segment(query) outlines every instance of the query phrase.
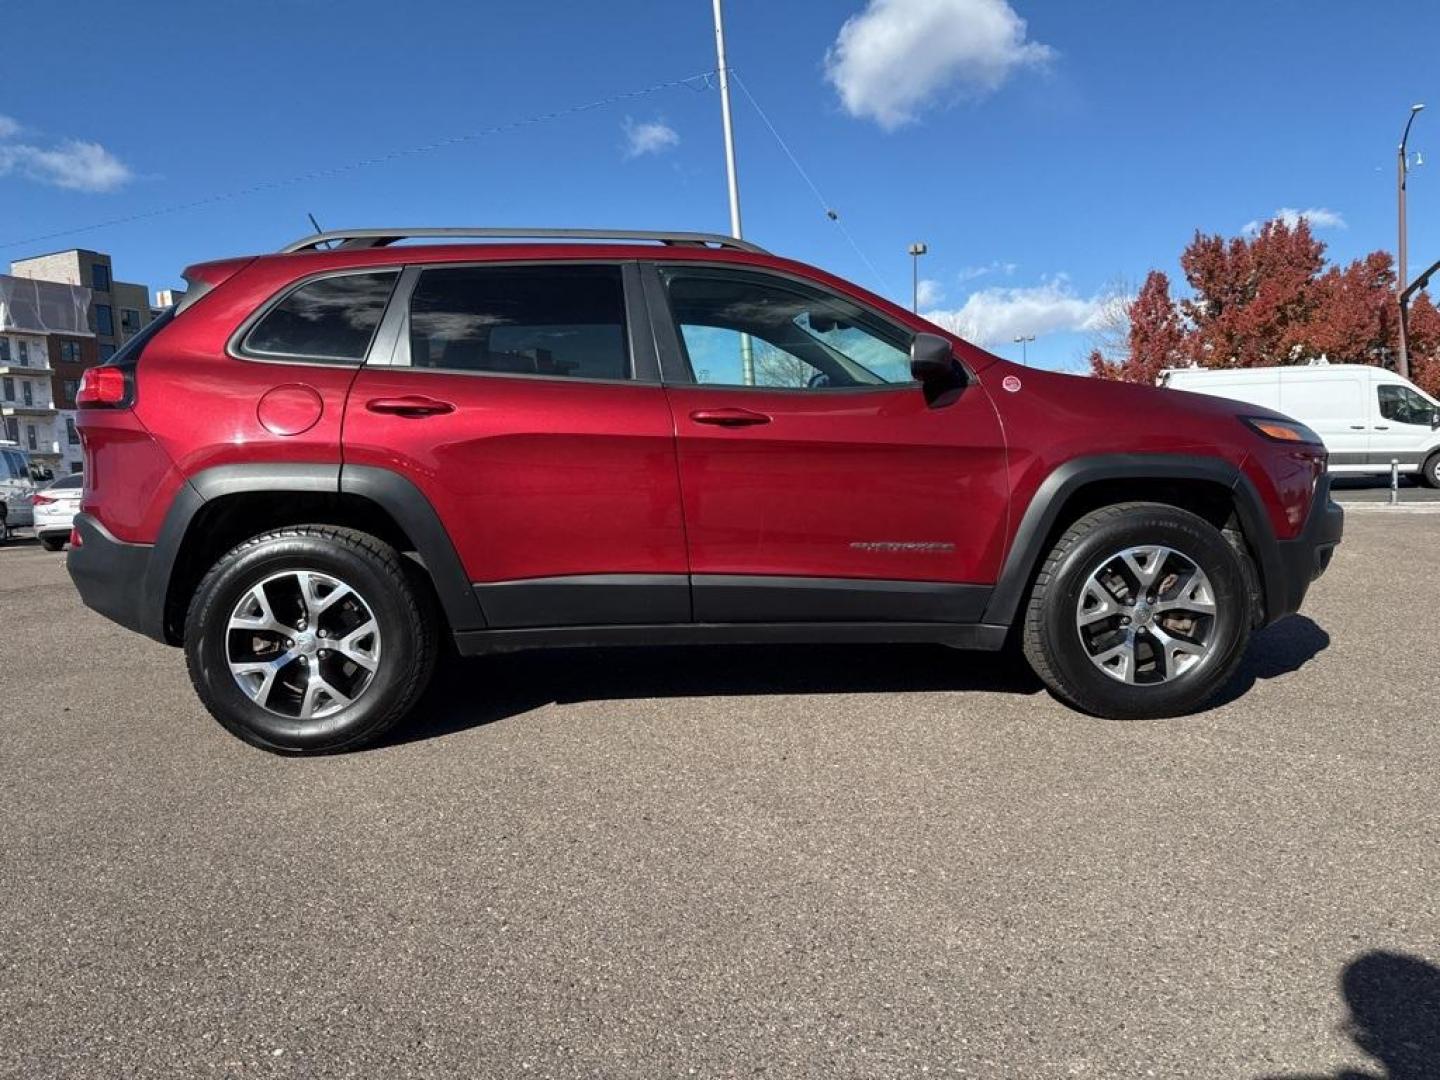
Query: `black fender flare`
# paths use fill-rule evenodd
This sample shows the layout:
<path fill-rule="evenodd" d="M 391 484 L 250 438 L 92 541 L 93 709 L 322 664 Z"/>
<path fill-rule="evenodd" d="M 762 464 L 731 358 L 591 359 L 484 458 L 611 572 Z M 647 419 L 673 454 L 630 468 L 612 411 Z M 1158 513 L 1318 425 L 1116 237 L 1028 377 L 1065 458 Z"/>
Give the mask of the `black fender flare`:
<path fill-rule="evenodd" d="M 1258 492 L 1239 467 L 1221 459 L 1163 454 L 1113 454 L 1076 458 L 1059 465 L 1044 479 L 1026 508 L 1009 548 L 998 580 L 983 617 L 985 624 L 1012 625 L 1036 572 L 1047 553 L 1045 545 L 1068 500 L 1087 484 L 1103 481 L 1130 480 L 1198 480 L 1216 483 L 1229 490 L 1240 525 L 1256 558 L 1268 619 L 1284 608 L 1284 577 L 1279 547 Z"/>
<path fill-rule="evenodd" d="M 378 467 L 345 465 L 340 472 L 340 492 L 366 499 L 380 506 L 406 533 L 415 545 L 422 564 L 429 574 L 452 631 L 483 629 L 487 624 L 471 583 L 448 532 L 428 498 L 408 479 L 398 473 Z"/>
<path fill-rule="evenodd" d="M 206 503 L 218 498 L 246 492 L 303 492 L 353 495 L 370 501 L 386 512 L 414 543 L 420 561 L 430 576 L 452 630 L 483 629 L 486 625 L 468 577 L 449 536 L 432 504 L 412 482 L 395 472 L 377 467 L 306 463 L 257 463 L 211 467 L 195 474 L 177 492 L 154 545 L 146 571 L 145 595 L 156 598 L 144 616 L 147 636 L 168 641 L 165 622 L 175 564 L 195 516 Z"/>

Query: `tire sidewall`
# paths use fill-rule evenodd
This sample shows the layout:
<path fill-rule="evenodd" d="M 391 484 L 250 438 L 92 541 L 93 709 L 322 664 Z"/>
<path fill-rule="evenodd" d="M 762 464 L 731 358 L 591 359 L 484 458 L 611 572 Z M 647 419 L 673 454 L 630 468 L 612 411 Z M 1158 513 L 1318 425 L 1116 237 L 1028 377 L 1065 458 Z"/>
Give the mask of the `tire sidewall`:
<path fill-rule="evenodd" d="M 267 537 L 242 550 L 203 584 L 191 607 L 186 626 L 186 648 L 201 696 L 216 719 L 239 738 L 270 750 L 298 752 L 341 749 L 364 741 L 373 730 L 384 725 L 403 690 L 406 674 L 418 662 L 417 637 L 407 614 L 406 582 L 389 573 L 384 564 L 342 543 L 310 535 Z M 228 620 L 244 593 L 266 578 L 292 570 L 313 570 L 334 576 L 358 592 L 378 623 L 381 642 L 380 664 L 371 682 L 354 703 L 325 718 L 307 721 L 282 717 L 259 706 L 242 691 L 229 668 L 227 654 Z"/>
<path fill-rule="evenodd" d="M 1077 704 L 1097 713 L 1140 718 L 1169 715 L 1192 711 L 1215 693 L 1230 676 L 1248 640 L 1251 604 L 1238 556 L 1221 534 L 1205 521 L 1187 513 L 1143 512 L 1103 525 L 1082 539 L 1062 560 L 1046 598 L 1043 630 L 1051 643 L 1050 656 L 1064 682 L 1077 689 Z M 1209 578 L 1216 605 L 1211 651 L 1200 661 L 1174 680 L 1155 685 L 1129 685 L 1099 671 L 1085 650 L 1074 618 L 1086 580 L 1105 562 L 1129 547 L 1165 545 L 1196 563 Z"/>

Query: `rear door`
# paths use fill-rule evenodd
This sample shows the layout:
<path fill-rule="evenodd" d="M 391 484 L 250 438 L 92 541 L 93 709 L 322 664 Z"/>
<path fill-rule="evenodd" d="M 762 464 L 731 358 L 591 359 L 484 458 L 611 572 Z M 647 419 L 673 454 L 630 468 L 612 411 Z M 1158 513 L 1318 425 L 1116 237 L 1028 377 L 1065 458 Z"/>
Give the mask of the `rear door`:
<path fill-rule="evenodd" d="M 515 265 L 434 265 L 406 269 L 370 360 L 357 377 L 346 406 L 344 467 L 371 466 L 398 472 L 419 488 L 438 514 L 474 587 L 489 627 L 686 622 L 690 605 L 672 425 L 632 264 L 547 262 Z"/>
<path fill-rule="evenodd" d="M 915 621 L 976 622 L 995 577 L 1008 504 L 1003 437 L 994 408 L 981 386 L 971 384 L 950 401 L 931 405 L 909 375 L 910 330 L 820 286 L 780 274 L 737 269 L 680 266 L 648 269 L 648 290 L 674 415 L 697 622 Z"/>

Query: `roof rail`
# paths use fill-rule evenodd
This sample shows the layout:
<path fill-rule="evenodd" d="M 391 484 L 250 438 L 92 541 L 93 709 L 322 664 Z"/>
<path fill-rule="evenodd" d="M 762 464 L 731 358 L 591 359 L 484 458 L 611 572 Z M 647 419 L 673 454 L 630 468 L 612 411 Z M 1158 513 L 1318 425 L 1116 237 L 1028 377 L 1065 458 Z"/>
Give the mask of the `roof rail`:
<path fill-rule="evenodd" d="M 401 240 L 416 238 L 451 238 L 574 240 L 597 241 L 641 241 L 672 245 L 725 248 L 763 254 L 765 250 L 746 241 L 719 234 L 699 232 L 670 232 L 666 231 L 546 228 L 509 228 L 424 227 L 420 228 L 375 228 L 322 231 L 298 240 L 280 249 L 281 253 L 291 253 L 317 249 L 329 241 L 344 249 L 357 249 L 387 246 Z"/>

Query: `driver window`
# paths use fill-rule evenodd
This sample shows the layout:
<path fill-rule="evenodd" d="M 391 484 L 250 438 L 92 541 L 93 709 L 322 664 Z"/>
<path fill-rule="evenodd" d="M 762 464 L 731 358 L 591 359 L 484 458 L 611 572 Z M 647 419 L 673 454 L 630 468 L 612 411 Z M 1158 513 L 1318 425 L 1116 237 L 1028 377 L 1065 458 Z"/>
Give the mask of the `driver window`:
<path fill-rule="evenodd" d="M 1431 425 L 1432 417 L 1432 407 L 1428 401 L 1419 394 L 1405 386 L 1390 384 L 1377 387 L 1380 414 L 1383 418 L 1399 423 Z"/>
<path fill-rule="evenodd" d="M 910 384 L 908 333 L 885 322 L 847 300 L 783 279 L 743 272 L 677 270 L 665 274 L 671 308 L 693 377 L 701 385 L 817 390 Z"/>

